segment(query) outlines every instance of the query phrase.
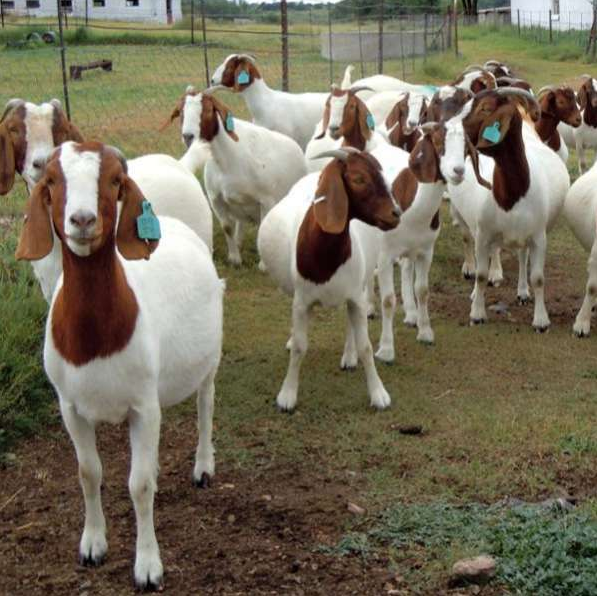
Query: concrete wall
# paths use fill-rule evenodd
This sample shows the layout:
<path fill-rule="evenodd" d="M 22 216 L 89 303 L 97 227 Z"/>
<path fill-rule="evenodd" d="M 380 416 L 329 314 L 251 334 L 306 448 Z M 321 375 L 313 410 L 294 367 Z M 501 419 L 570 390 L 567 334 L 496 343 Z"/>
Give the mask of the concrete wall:
<path fill-rule="evenodd" d="M 559 0 L 559 3 L 553 0 L 511 0 L 511 16 L 513 25 L 518 25 L 518 11 L 520 11 L 520 21 L 521 27 L 539 26 L 545 28 L 549 28 L 549 11 L 552 10 L 552 29 L 565 31 L 569 29 L 586 29 L 590 28 L 592 21 L 591 3 L 587 0 Z M 555 12 L 559 4 L 559 15 Z"/>

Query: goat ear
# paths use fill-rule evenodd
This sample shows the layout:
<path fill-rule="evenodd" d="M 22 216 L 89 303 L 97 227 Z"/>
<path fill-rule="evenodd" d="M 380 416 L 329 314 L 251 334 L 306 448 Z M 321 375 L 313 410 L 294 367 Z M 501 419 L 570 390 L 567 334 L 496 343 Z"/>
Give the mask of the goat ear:
<path fill-rule="evenodd" d="M 239 137 L 234 131 L 234 121 L 232 113 L 225 105 L 213 98 L 213 103 L 215 111 L 219 115 L 221 119 L 221 123 L 228 136 L 238 143 Z"/>
<path fill-rule="evenodd" d="M 181 114 L 181 108 L 180 104 L 177 104 L 167 120 L 159 127 L 159 131 L 161 132 L 164 130 L 178 118 Z"/>
<path fill-rule="evenodd" d="M 492 190 L 492 184 L 483 178 L 481 175 L 479 167 L 479 157 L 478 152 L 476 148 L 473 144 L 469 137 L 465 133 L 465 156 L 468 155 L 470 156 L 475 176 L 478 183 L 489 190 Z"/>
<path fill-rule="evenodd" d="M 397 124 L 400 118 L 400 102 L 397 102 L 393 107 L 386 119 L 385 124 L 386 128 L 388 131 Z"/>
<path fill-rule="evenodd" d="M 0 124 L 0 195 L 6 195 L 12 188 L 14 183 L 16 163 L 15 164 L 14 149 L 10 135 L 5 123 Z"/>
<path fill-rule="evenodd" d="M 118 250 L 125 259 L 130 260 L 148 259 L 153 251 L 157 248 L 159 241 L 157 240 L 146 241 L 139 238 L 137 231 L 137 218 L 143 214 L 143 210 L 142 205 L 145 200 L 141 191 L 137 185 L 132 179 L 125 175 L 123 183 L 121 184 L 120 193 L 118 199 L 122 201 L 122 206 L 116 234 L 116 242 Z"/>
<path fill-rule="evenodd" d="M 78 128 L 70 121 L 68 124 L 68 140 L 73 141 L 79 143 L 83 143 L 84 139 Z"/>
<path fill-rule="evenodd" d="M 342 172 L 343 164 L 337 159 L 335 159 L 323 169 L 320 176 L 313 207 L 315 219 L 324 232 L 332 234 L 339 234 L 346 228 L 348 220 L 348 198 L 342 177 Z"/>
<path fill-rule="evenodd" d="M 512 118 L 517 111 L 516 105 L 509 103 L 500 107 L 491 115 L 486 118 L 481 125 L 479 136 L 477 143 L 477 148 L 480 149 L 492 147 L 503 141 L 509 129 Z"/>
<path fill-rule="evenodd" d="M 577 94 L 578 100 L 582 111 L 586 108 L 588 100 L 588 97 L 587 92 L 584 85 L 582 86 L 581 86 Z"/>
<path fill-rule="evenodd" d="M 409 161 L 409 166 L 418 181 L 424 183 L 431 183 L 436 182 L 439 178 L 439 171 L 435 151 L 432 140 L 429 135 L 425 134 L 417 143 L 410 154 Z"/>
<path fill-rule="evenodd" d="M 39 260 L 45 257 L 51 252 L 54 240 L 49 211 L 50 195 L 44 178 L 35 185 L 27 203 L 24 222 L 15 255 L 17 260 Z"/>
<path fill-rule="evenodd" d="M 314 137 L 316 139 L 320 139 L 324 137 L 329 124 L 330 116 L 330 105 L 328 100 L 325 105 L 322 121 L 322 129 L 320 134 Z"/>
<path fill-rule="evenodd" d="M 356 97 L 357 105 L 357 114 L 360 131 L 363 137 L 367 140 L 371 138 L 371 134 L 373 129 L 374 129 L 375 123 L 372 115 L 369 111 L 364 103 Z"/>

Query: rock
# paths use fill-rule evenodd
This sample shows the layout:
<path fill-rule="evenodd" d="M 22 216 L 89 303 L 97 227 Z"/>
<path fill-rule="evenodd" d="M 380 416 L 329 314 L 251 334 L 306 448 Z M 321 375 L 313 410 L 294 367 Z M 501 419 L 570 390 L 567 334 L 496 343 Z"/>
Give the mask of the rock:
<path fill-rule="evenodd" d="M 366 511 L 365 509 L 355 504 L 356 503 L 348 502 L 347 507 L 348 511 L 356 515 L 364 515 Z"/>
<path fill-rule="evenodd" d="M 264 501 L 271 502 L 272 500 L 272 495 L 269 494 L 265 494 L 261 496 L 261 499 Z"/>
<path fill-rule="evenodd" d="M 15 453 L 7 452 L 4 456 L 4 461 L 8 464 L 12 464 L 16 463 L 17 459 L 17 457 Z"/>
<path fill-rule="evenodd" d="M 477 584 L 481 585 L 489 582 L 496 572 L 496 561 L 491 557 L 487 555 L 483 555 L 473 558 L 460 560 L 453 565 L 451 575 L 448 584 L 449 588 L 454 588 L 464 586 L 468 584 Z"/>
<path fill-rule="evenodd" d="M 231 524 L 233 524 L 236 520 L 236 516 L 233 514 L 231 514 L 227 516 L 227 521 Z"/>

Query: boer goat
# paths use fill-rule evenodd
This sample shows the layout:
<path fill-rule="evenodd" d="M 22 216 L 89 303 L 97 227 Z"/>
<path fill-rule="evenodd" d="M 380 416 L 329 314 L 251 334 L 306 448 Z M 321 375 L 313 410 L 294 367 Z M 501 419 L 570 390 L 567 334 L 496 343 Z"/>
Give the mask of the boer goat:
<path fill-rule="evenodd" d="M 78 553 L 83 564 L 98 565 L 107 553 L 106 525 L 101 503 L 102 468 L 96 445 L 95 428 L 98 422 L 130 422 L 131 464 L 129 487 L 136 514 L 137 536 L 134 576 L 138 588 L 158 588 L 162 581 L 163 569 L 153 523 L 153 504 L 157 478 L 161 408 L 196 395 L 199 415 L 199 439 L 193 476 L 195 483 L 206 486 L 215 469 L 212 439 L 214 380 L 222 352 L 223 282 L 219 280 L 207 245 L 188 227 L 176 219 L 155 217 L 139 188 L 127 174 L 126 161 L 118 151 L 94 142 L 79 144 L 69 142 L 56 149 L 46 164 L 45 173 L 32 191 L 16 255 L 17 259 L 38 260 L 46 257 L 55 242 L 61 245 L 64 273 L 55 292 L 46 326 L 44 349 L 44 368 L 58 395 L 63 420 L 73 442 L 79 464 L 79 476 L 85 500 L 85 523 Z"/>

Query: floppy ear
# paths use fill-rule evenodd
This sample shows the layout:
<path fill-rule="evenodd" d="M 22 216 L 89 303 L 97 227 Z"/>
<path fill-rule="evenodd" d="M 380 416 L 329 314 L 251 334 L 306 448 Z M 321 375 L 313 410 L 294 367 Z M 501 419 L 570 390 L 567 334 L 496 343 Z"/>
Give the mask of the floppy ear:
<path fill-rule="evenodd" d="M 71 122 L 69 120 L 68 125 L 68 140 L 73 141 L 79 143 L 83 143 L 84 139 L 78 128 Z"/>
<path fill-rule="evenodd" d="M 178 118 L 181 114 L 181 103 L 179 102 L 175 107 L 170 116 L 168 120 L 166 120 L 159 128 L 160 133 L 164 130 Z"/>
<path fill-rule="evenodd" d="M 6 195 L 12 188 L 14 183 L 16 163 L 15 165 L 14 149 L 10 138 L 10 134 L 5 124 L 0 124 L 0 195 Z"/>
<path fill-rule="evenodd" d="M 346 228 L 348 220 L 348 198 L 342 177 L 342 172 L 343 164 L 337 159 L 335 159 L 323 169 L 320 176 L 313 207 L 315 219 L 324 232 L 332 234 L 340 234 Z"/>
<path fill-rule="evenodd" d="M 385 124 L 386 128 L 388 131 L 393 127 L 399 122 L 401 109 L 400 108 L 402 99 L 401 101 L 396 103 L 393 107 L 386 119 Z"/>
<path fill-rule="evenodd" d="M 481 175 L 479 167 L 479 157 L 477 149 L 467 135 L 465 133 L 465 156 L 468 155 L 471 157 L 471 160 L 476 179 L 479 184 L 489 190 L 492 190 L 492 184 L 483 178 Z"/>
<path fill-rule="evenodd" d="M 435 182 L 439 179 L 440 175 L 433 143 L 429 135 L 424 135 L 417 143 L 413 149 L 409 158 L 409 166 L 418 181 L 424 183 L 431 183 Z"/>
<path fill-rule="evenodd" d="M 477 145 L 477 149 L 489 148 L 494 146 L 503 141 L 509 129 L 513 115 L 518 112 L 515 104 L 509 103 L 501 106 L 491 115 L 486 118 L 481 125 Z"/>
<path fill-rule="evenodd" d="M 247 63 L 247 59 L 241 59 L 239 63 L 235 69 L 234 76 L 234 91 L 237 92 L 243 91 L 246 88 L 252 83 L 254 78 L 251 69 Z"/>
<path fill-rule="evenodd" d="M 231 138 L 238 143 L 239 137 L 234 131 L 234 122 L 233 118 L 232 113 L 225 105 L 214 98 L 212 98 L 215 111 L 220 116 L 221 120 L 221 124 L 228 135 Z"/>
<path fill-rule="evenodd" d="M 357 115 L 360 131 L 364 139 L 369 140 L 371 137 L 372 130 L 369 126 L 368 118 L 374 118 L 371 114 L 364 103 L 360 99 L 356 98 L 357 102 Z"/>
<path fill-rule="evenodd" d="M 39 260 L 45 257 L 51 252 L 54 242 L 49 210 L 50 194 L 44 178 L 35 185 L 27 203 L 24 222 L 15 255 L 17 260 Z"/>
<path fill-rule="evenodd" d="M 322 122 L 322 130 L 320 134 L 314 137 L 316 139 L 320 139 L 324 137 L 329 124 L 330 116 L 330 110 L 329 97 L 325 105 Z"/>
<path fill-rule="evenodd" d="M 578 100 L 582 111 L 586 108 L 588 100 L 588 95 L 584 85 L 582 85 L 579 90 L 577 94 Z"/>
<path fill-rule="evenodd" d="M 122 200 L 122 206 L 116 234 L 116 242 L 118 250 L 125 259 L 130 260 L 148 259 L 153 251 L 157 248 L 159 241 L 157 240 L 146 241 L 139 238 L 137 232 L 137 217 L 143 214 L 142 204 L 145 199 L 142 194 L 140 189 L 132 179 L 125 175 L 122 183 L 118 200 Z"/>

